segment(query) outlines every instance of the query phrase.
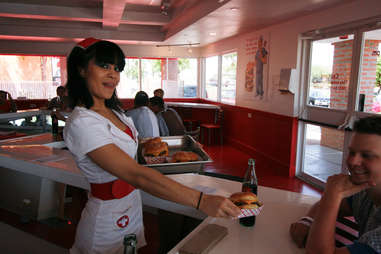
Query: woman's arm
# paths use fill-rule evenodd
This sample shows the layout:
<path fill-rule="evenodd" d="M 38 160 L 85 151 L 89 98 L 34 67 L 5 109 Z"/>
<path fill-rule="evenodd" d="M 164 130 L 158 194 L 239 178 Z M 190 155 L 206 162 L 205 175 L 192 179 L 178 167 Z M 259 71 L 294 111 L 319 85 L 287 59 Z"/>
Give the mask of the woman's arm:
<path fill-rule="evenodd" d="M 189 188 L 163 175 L 159 172 L 150 168 L 145 167 L 139 164 L 114 144 L 109 144 L 89 152 L 88 155 L 95 163 L 105 170 L 121 179 L 126 181 L 132 185 L 160 198 L 196 208 L 200 195 L 199 191 Z M 240 214 L 240 209 L 233 204 L 229 199 L 219 196 L 203 194 L 200 205 L 200 210 L 211 216 L 218 217 L 226 217 L 230 216 L 235 217 Z"/>

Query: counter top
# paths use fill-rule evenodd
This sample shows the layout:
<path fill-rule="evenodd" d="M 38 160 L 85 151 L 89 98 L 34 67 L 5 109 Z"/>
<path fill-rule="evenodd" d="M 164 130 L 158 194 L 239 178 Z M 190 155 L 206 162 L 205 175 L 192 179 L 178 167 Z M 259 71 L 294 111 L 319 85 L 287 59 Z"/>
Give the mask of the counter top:
<path fill-rule="evenodd" d="M 89 184 L 78 168 L 71 154 L 68 150 L 65 150 L 46 145 L 53 142 L 53 139 L 51 133 L 45 133 L 36 135 L 4 140 L 0 142 L 0 166 L 6 168 L 12 169 L 21 172 L 34 175 L 54 181 L 71 185 L 85 189 L 90 189 Z"/>
<path fill-rule="evenodd" d="M 259 186 L 258 194 L 259 198 L 264 204 L 263 210 L 257 218 L 255 227 L 247 228 L 240 225 L 237 220 L 211 218 L 193 208 L 181 205 L 155 197 L 142 191 L 143 204 L 205 220 L 200 225 L 169 252 L 171 254 L 176 254 L 183 244 L 209 223 L 215 223 L 228 228 L 228 235 L 223 239 L 211 250 L 209 254 L 238 253 L 264 253 L 268 254 L 277 253 L 287 254 L 304 253 L 304 250 L 299 249 L 292 242 L 288 232 L 290 224 L 307 213 L 310 206 L 320 198 L 267 187 Z M 70 152 L 59 148 L 63 144 L 57 143 L 52 143 L 52 137 L 50 133 L 5 140 L 0 142 L 0 166 L 51 180 L 89 190 L 89 185 L 85 178 L 78 169 Z M 167 176 L 176 181 L 209 194 L 215 194 L 228 197 L 230 194 L 241 190 L 241 182 L 195 174 L 176 174 Z"/>
<path fill-rule="evenodd" d="M 183 102 L 166 102 L 167 105 L 173 107 L 177 107 L 194 108 L 200 108 L 209 109 L 213 109 L 217 110 L 220 109 L 220 106 L 212 104 L 197 103 Z"/>
<path fill-rule="evenodd" d="M 180 248 L 193 236 L 209 223 L 217 224 L 228 228 L 228 235 L 224 238 L 209 252 L 210 254 L 239 253 L 249 253 L 253 254 L 257 253 L 276 254 L 280 253 L 285 254 L 292 254 L 305 253 L 304 249 L 300 249 L 293 243 L 289 234 L 289 228 L 290 224 L 306 214 L 309 209 L 320 198 L 268 187 L 259 186 L 258 193 L 258 197 L 264 204 L 262 211 L 256 218 L 256 223 L 254 227 L 244 227 L 239 224 L 238 220 L 222 219 L 209 217 L 202 222 L 198 227 L 172 249 L 168 254 L 177 254 Z M 241 183 L 228 180 L 200 175 L 186 174 L 188 175 L 174 175 L 169 177 L 190 187 L 197 188 L 212 194 L 219 194 L 227 196 L 234 192 L 240 191 L 241 187 Z"/>

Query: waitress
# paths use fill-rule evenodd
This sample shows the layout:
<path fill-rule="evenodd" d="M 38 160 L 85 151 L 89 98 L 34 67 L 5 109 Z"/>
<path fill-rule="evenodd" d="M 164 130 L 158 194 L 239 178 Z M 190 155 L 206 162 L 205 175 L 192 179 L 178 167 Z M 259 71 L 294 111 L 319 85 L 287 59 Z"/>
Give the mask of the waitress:
<path fill-rule="evenodd" d="M 125 65 L 125 57 L 120 47 L 111 42 L 88 38 L 76 45 L 70 54 L 67 61 L 68 77 L 67 87 L 71 106 L 74 110 L 66 122 L 64 136 L 67 146 L 74 156 L 78 166 L 91 185 L 91 192 L 87 203 L 82 213 L 77 229 L 75 242 L 69 253 L 104 253 L 110 254 L 123 253 L 123 237 L 129 233 L 135 233 L 138 238 L 138 247 L 145 246 L 144 232 L 142 216 L 142 203 L 139 189 L 161 198 L 199 209 L 210 216 L 219 217 L 231 217 L 238 216 L 240 210 L 228 199 L 222 196 L 208 195 L 180 184 L 168 178 L 157 171 L 140 165 L 134 159 L 136 154 L 138 142 L 138 134 L 131 119 L 123 115 L 115 91 L 120 79 L 120 74 Z"/>

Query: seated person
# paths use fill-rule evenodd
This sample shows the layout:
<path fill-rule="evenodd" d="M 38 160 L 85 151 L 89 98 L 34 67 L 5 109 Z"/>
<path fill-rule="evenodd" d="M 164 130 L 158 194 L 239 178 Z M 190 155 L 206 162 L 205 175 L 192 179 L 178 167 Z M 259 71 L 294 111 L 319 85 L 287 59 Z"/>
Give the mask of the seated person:
<path fill-rule="evenodd" d="M 169 131 L 169 135 L 171 136 L 184 135 L 186 131 L 186 129 L 181 118 L 177 112 L 173 109 L 168 107 L 166 110 L 161 113 L 161 114 L 165 121 Z"/>
<path fill-rule="evenodd" d="M 156 137 L 160 136 L 159 128 L 157 118 L 153 112 L 148 108 L 149 100 L 148 94 L 143 91 L 139 91 L 136 95 L 134 101 L 134 108 L 125 112 L 127 116 L 131 117 L 137 130 L 139 134 L 139 138 Z"/>
<path fill-rule="evenodd" d="M 157 96 L 162 98 L 163 100 L 164 96 L 164 90 L 160 88 L 155 90 L 154 91 L 154 96 Z M 167 105 L 164 101 L 164 110 L 165 110 L 167 109 Z"/>
<path fill-rule="evenodd" d="M 164 96 L 164 90 L 159 88 L 159 89 L 154 90 L 154 96 L 157 96 L 163 98 Z"/>
<path fill-rule="evenodd" d="M 354 133 L 349 148 L 349 152 L 346 161 L 350 175 L 344 174 L 333 175 L 328 178 L 321 200 L 313 206 L 305 217 L 291 225 L 290 230 L 291 237 L 299 247 L 303 247 L 306 240 L 306 253 L 343 254 L 360 254 L 381 253 L 381 142 L 381 117 L 377 117 L 373 116 L 360 119 L 354 123 Z M 335 228 L 337 217 L 353 216 L 359 226 L 359 238 L 354 243 L 341 248 L 335 247 Z"/>
<path fill-rule="evenodd" d="M 155 96 L 151 98 L 150 97 L 150 101 L 149 106 L 151 110 L 155 113 L 158 121 L 160 136 L 169 136 L 169 131 L 165 121 L 162 115 L 162 113 L 164 109 L 164 101 L 161 97 Z"/>
<path fill-rule="evenodd" d="M 0 113 L 4 113 L 15 112 L 17 111 L 17 108 L 15 103 L 11 96 L 8 92 L 1 90 L 0 91 Z"/>
<path fill-rule="evenodd" d="M 58 86 L 56 90 L 57 96 L 50 100 L 48 104 L 48 109 L 52 109 L 55 108 L 61 110 L 65 110 L 67 106 L 68 102 L 67 104 L 66 88 L 63 86 Z"/>

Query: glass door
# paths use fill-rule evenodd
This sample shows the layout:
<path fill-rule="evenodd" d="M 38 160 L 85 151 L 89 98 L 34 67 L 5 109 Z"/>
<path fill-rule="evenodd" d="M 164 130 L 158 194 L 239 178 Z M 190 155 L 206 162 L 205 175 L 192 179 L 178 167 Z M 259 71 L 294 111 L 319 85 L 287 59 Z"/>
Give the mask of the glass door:
<path fill-rule="evenodd" d="M 305 48 L 306 62 L 304 69 L 307 74 L 304 78 L 305 90 L 301 106 L 301 112 L 299 127 L 297 176 L 318 186 L 323 187 L 329 175 L 346 172 L 345 158 L 351 134 L 350 127 L 354 120 L 371 114 L 381 114 L 381 108 L 380 76 L 381 70 L 380 50 L 381 46 L 381 28 L 364 30 L 360 28 L 353 29 L 349 34 L 339 33 L 335 36 L 320 35 L 305 41 Z"/>

